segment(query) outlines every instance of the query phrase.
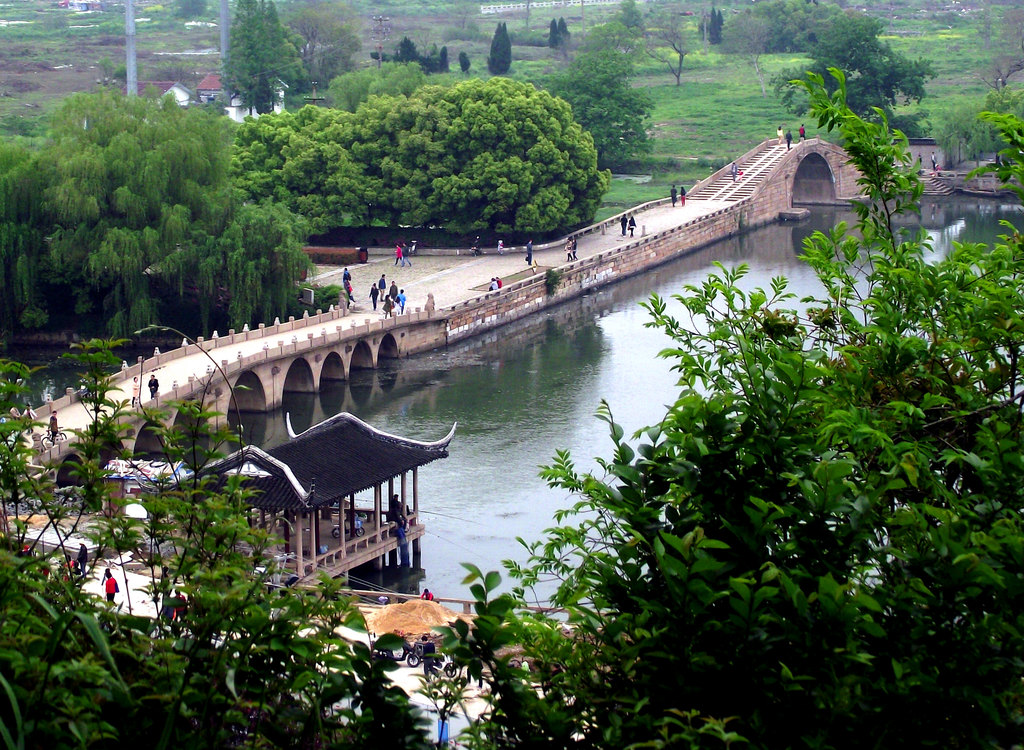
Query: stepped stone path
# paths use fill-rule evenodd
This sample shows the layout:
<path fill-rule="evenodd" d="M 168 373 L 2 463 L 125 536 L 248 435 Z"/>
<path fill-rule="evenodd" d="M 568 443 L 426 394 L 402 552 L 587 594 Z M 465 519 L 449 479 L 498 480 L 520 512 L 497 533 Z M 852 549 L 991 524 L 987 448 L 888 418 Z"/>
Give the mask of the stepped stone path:
<path fill-rule="evenodd" d="M 433 295 L 438 318 L 446 309 L 480 296 L 492 277 L 519 278 L 527 269 L 524 246 L 507 246 L 500 255 L 495 247 L 484 247 L 482 256 L 473 256 L 468 248 L 446 249 L 434 253 L 421 245 L 417 255 L 411 257 L 412 267 L 394 266 L 393 248 L 370 248 L 369 263 L 350 266 L 355 302 L 348 315 L 331 323 L 349 329 L 381 318 L 382 312 L 373 310 L 368 296 L 369 287 L 384 274 L 389 285 L 393 278 L 408 296 L 407 313 L 425 308 L 428 293 Z M 683 204 L 673 207 L 667 198 L 623 212 L 636 218 L 635 236 L 622 235 L 617 216 L 578 233 L 577 258 L 581 260 L 615 249 L 641 237 L 666 231 L 750 197 L 786 155 L 786 145 L 762 144 L 736 161 L 741 174 L 734 183 L 728 171 L 692 188 Z M 132 377 L 140 377 L 143 405 L 158 406 L 162 395 L 170 392 L 174 383 L 185 384 L 190 375 L 198 379 L 206 375 L 211 361 L 202 352 L 167 361 L 155 370 L 160 386 L 156 399 L 150 399 L 146 385 L 151 371 L 140 372 L 140 365 L 131 362 L 115 377 L 113 397 L 131 403 Z M 535 242 L 534 256 L 539 266 L 538 273 L 567 264 L 563 239 L 542 245 Z M 90 417 L 81 403 L 75 402 L 58 409 L 59 427 L 67 433 L 87 426 Z M 216 361 L 254 354 L 263 349 L 265 339 L 255 338 L 213 350 Z M 341 282 L 342 268 L 321 267 L 312 282 L 317 285 Z M 51 411 L 50 404 L 35 407 L 41 421 L 45 423 Z M 306 329 L 297 328 L 286 335 L 305 339 Z M 310 321 L 310 329 L 320 330 L 323 324 Z M 43 436 L 44 426 L 35 430 L 35 438 Z"/>
<path fill-rule="evenodd" d="M 736 162 L 739 173 L 735 180 L 728 173 L 694 190 L 688 199 L 735 202 L 752 196 L 758 186 L 765 182 L 789 151 L 784 144 L 771 146 L 762 150 L 749 153 Z"/>

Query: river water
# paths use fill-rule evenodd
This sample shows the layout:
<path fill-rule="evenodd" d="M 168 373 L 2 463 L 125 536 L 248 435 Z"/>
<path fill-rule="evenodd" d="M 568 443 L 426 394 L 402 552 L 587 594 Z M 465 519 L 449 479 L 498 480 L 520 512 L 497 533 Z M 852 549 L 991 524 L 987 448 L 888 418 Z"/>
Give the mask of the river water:
<path fill-rule="evenodd" d="M 270 446 L 286 439 L 284 412 L 288 413 L 297 432 L 343 409 L 388 432 L 421 440 L 438 440 L 458 423 L 448 459 L 420 468 L 420 505 L 427 531 L 422 548 L 421 567 L 412 571 L 356 574 L 359 581 L 409 592 L 425 585 L 440 596 L 467 596 L 462 563 L 470 563 L 484 570 L 501 570 L 503 559 L 525 560 L 526 552 L 515 539 L 538 540 L 553 523 L 553 513 L 574 501 L 565 492 L 549 489 L 537 473 L 560 450 L 570 450 L 579 470 L 598 469 L 594 457 L 612 454 L 606 427 L 593 416 L 603 398 L 628 434 L 659 421 L 677 394 L 676 378 L 658 352 L 672 343 L 660 331 L 644 327 L 650 316 L 639 305 L 654 291 L 665 298 L 706 277 L 716 260 L 730 267 L 745 262 L 751 269 L 744 286 L 767 286 L 770 278 L 785 275 L 797 297 L 819 291 L 813 273 L 798 259 L 804 237 L 852 216 L 826 208 L 804 223 L 771 225 L 721 242 L 652 271 L 451 349 L 410 358 L 376 371 L 354 371 L 351 381 L 332 384 L 320 394 L 287 394 L 281 411 L 265 415 L 243 415 L 248 441 Z M 954 241 L 991 242 L 1006 231 L 1002 219 L 1024 228 L 1024 217 L 1016 206 L 978 199 L 953 198 L 922 204 L 922 221 L 932 238 L 935 257 L 946 254 Z M 60 376 L 47 369 L 32 383 L 35 391 L 64 388 Z"/>

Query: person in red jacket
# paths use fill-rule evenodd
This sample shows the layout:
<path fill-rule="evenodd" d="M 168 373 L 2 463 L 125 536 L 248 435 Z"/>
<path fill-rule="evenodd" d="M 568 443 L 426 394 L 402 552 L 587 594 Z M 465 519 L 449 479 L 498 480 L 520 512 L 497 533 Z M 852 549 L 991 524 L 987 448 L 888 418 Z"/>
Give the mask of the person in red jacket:
<path fill-rule="evenodd" d="M 434 600 L 434 595 L 428 588 L 423 591 L 421 595 L 421 599 L 432 601 Z"/>
<path fill-rule="evenodd" d="M 109 568 L 105 570 L 103 581 L 104 583 L 104 589 L 106 596 L 108 602 L 114 602 L 114 595 L 120 591 L 116 580 L 113 576 Z"/>

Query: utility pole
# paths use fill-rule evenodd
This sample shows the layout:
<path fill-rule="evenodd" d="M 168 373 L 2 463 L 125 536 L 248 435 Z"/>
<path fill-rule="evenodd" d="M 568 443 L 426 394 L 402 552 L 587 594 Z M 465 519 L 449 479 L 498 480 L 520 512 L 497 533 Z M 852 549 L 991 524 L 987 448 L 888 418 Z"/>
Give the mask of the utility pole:
<path fill-rule="evenodd" d="M 229 38 L 230 18 L 228 0 L 220 0 L 219 22 L 220 28 L 220 44 L 221 62 L 222 70 L 228 59 L 229 45 Z"/>
<path fill-rule="evenodd" d="M 305 100 L 314 106 L 319 106 L 319 103 L 325 100 L 325 98 L 317 95 L 317 91 L 318 81 L 311 81 L 312 95 L 304 97 Z"/>
<path fill-rule="evenodd" d="M 126 45 L 126 96 L 138 96 L 137 84 L 136 49 L 135 43 L 136 31 L 134 13 L 134 0 L 126 0 L 125 11 Z"/>
<path fill-rule="evenodd" d="M 381 67 L 383 55 L 383 43 L 389 39 L 391 29 L 389 16 L 377 15 L 372 18 L 374 25 L 372 34 L 372 38 L 376 46 L 378 68 Z"/>

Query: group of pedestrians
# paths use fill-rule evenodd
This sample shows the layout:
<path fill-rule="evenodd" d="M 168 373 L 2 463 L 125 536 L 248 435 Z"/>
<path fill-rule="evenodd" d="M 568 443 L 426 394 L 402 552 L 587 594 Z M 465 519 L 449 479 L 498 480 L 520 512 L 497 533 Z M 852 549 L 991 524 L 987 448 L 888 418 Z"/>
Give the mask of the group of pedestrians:
<path fill-rule="evenodd" d="M 783 131 L 782 125 L 778 125 L 777 134 L 779 145 L 785 144 L 787 146 L 787 150 L 790 150 L 793 139 L 792 131 L 790 130 Z M 804 141 L 806 138 L 806 132 L 804 124 L 801 124 L 798 129 L 798 133 L 799 141 Z"/>
<path fill-rule="evenodd" d="M 139 376 L 135 376 L 132 383 L 131 408 L 141 408 L 142 404 L 142 396 L 141 392 L 142 386 Z M 147 385 L 150 395 L 151 400 L 156 398 L 159 388 L 159 382 L 155 373 L 151 373 Z"/>
<path fill-rule="evenodd" d="M 399 266 L 403 267 L 407 266 L 412 267 L 412 264 L 408 257 L 409 252 L 404 242 L 400 241 L 395 245 L 395 266 Z"/>
<path fill-rule="evenodd" d="M 369 294 L 375 312 L 380 301 L 382 309 L 385 318 L 389 318 L 394 314 L 404 314 L 407 298 L 403 289 L 399 288 L 394 280 L 388 285 L 386 275 L 382 273 L 380 279 L 372 285 Z"/>
<path fill-rule="evenodd" d="M 628 229 L 629 237 L 634 237 L 634 233 L 636 226 L 636 222 L 635 217 L 631 214 L 623 214 L 620 218 L 620 223 L 622 236 L 626 236 Z"/>

